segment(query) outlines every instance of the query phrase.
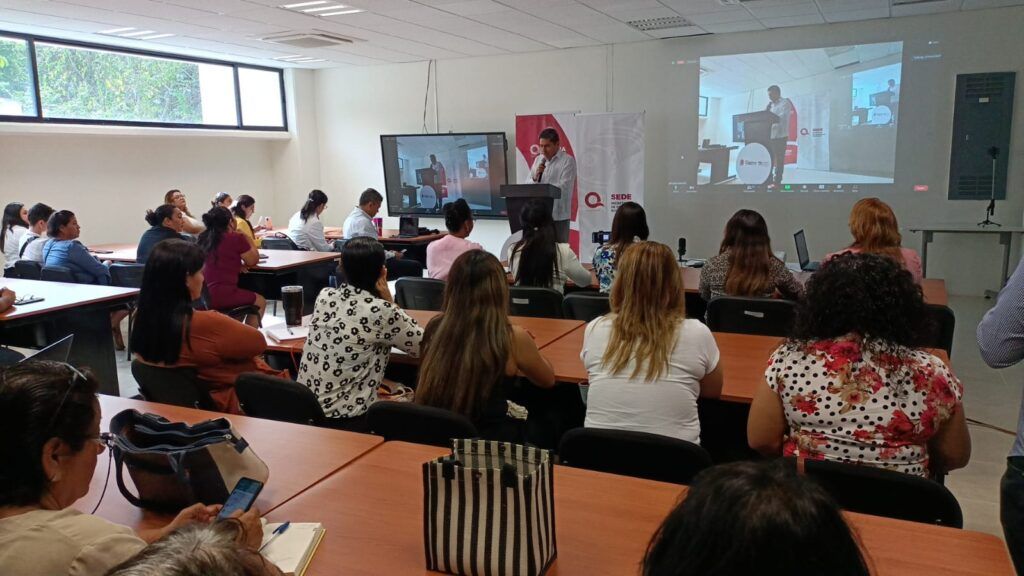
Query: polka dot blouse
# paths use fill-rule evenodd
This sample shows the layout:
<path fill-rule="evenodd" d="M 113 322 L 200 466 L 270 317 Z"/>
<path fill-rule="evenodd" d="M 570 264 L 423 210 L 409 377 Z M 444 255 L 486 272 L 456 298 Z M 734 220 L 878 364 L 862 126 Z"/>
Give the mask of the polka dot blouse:
<path fill-rule="evenodd" d="M 940 359 L 924 351 L 911 349 L 875 339 L 849 335 L 841 338 L 805 342 L 787 341 L 772 354 L 766 373 L 767 384 L 781 399 L 789 431 L 783 447 L 784 455 L 871 465 L 922 476 L 928 475 L 927 442 L 952 415 L 962 396 L 962 385 Z"/>

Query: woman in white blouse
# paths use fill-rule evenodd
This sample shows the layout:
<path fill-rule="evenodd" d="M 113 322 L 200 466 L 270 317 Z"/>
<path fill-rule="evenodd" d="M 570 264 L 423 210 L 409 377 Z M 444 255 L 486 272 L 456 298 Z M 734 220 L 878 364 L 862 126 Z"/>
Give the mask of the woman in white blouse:
<path fill-rule="evenodd" d="M 524 205 L 520 217 L 523 235 L 522 240 L 513 245 L 509 258 L 509 268 L 517 286 L 530 286 L 550 288 L 562 293 L 567 279 L 582 287 L 590 286 L 592 281 L 591 273 L 583 267 L 568 244 L 557 242 L 550 209 L 542 200 L 530 200 Z"/>
<path fill-rule="evenodd" d="M 5 206 L 2 219 L 2 230 L 0 230 L 0 244 L 4 257 L 4 268 L 5 274 L 11 273 L 19 257 L 19 244 L 21 239 L 28 231 L 27 210 L 21 202 L 12 202 Z"/>
<path fill-rule="evenodd" d="M 415 357 L 418 356 L 423 330 L 415 321 L 395 305 L 387 284 L 384 248 L 375 238 L 358 237 L 347 241 L 342 266 L 347 282 L 336 289 L 326 288 L 321 291 L 316 301 L 297 379 L 316 394 L 331 426 L 354 431 L 366 431 L 366 410 L 375 402 L 393 346 Z"/>
<path fill-rule="evenodd" d="M 320 190 L 314 189 L 309 194 L 301 209 L 290 218 L 286 234 L 300 249 L 324 252 L 332 251 L 333 247 L 327 242 L 323 225 L 319 217 L 326 207 L 328 199 L 325 193 Z"/>

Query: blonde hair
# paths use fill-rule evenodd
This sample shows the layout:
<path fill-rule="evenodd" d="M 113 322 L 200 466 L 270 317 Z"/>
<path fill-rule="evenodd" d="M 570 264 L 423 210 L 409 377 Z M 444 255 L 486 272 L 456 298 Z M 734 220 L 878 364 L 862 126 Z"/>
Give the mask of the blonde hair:
<path fill-rule="evenodd" d="M 512 329 L 508 318 L 509 292 L 504 269 L 496 257 L 482 250 L 470 250 L 458 257 L 452 265 L 446 284 L 441 314 L 432 319 L 425 330 L 416 396 L 416 403 L 447 409 L 470 417 L 479 416 L 495 387 L 499 386 L 505 374 L 505 368 L 512 353 Z"/>
<path fill-rule="evenodd" d="M 861 252 L 878 254 L 890 257 L 903 264 L 903 257 L 900 249 L 901 243 L 901 238 L 896 217 L 890 206 L 877 198 L 866 198 L 856 202 L 851 211 L 849 221 L 849 227 L 854 240 L 853 247 L 858 248 Z"/>
<path fill-rule="evenodd" d="M 614 374 L 624 370 L 630 361 L 635 361 L 631 379 L 642 377 L 647 381 L 656 380 L 665 374 L 670 354 L 676 343 L 678 326 L 685 318 L 684 288 L 676 260 L 670 248 L 660 243 L 645 241 L 631 244 L 619 257 L 617 273 L 610 294 L 612 333 L 605 352 L 603 363 Z"/>

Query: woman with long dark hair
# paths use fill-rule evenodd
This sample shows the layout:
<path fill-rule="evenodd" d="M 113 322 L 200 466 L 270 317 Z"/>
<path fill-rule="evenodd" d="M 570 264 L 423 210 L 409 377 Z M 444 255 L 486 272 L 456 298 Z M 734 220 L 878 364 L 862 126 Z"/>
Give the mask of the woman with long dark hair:
<path fill-rule="evenodd" d="M 520 373 L 537 386 L 547 389 L 555 385 L 554 372 L 526 330 L 510 323 L 508 318 L 509 292 L 504 270 L 497 258 L 485 251 L 471 250 L 459 256 L 453 264 L 446 284 L 441 314 L 431 320 L 424 333 L 416 399 L 416 403 L 448 409 L 471 418 L 483 438 L 523 441 L 525 437 L 525 409 L 507 400 L 507 391 Z"/>
<path fill-rule="evenodd" d="M 554 224 L 549 206 L 541 200 L 530 200 L 524 204 L 520 217 L 522 225 L 523 238 L 512 247 L 509 258 L 509 268 L 517 286 L 530 286 L 551 288 L 559 292 L 564 292 L 566 280 L 571 280 L 578 286 L 585 287 L 590 285 L 592 280 L 590 272 L 583 267 L 567 243 L 557 243 Z"/>
<path fill-rule="evenodd" d="M 332 426 L 353 431 L 367 431 L 365 412 L 377 399 L 378 391 L 385 382 L 384 374 L 389 362 L 391 348 L 397 348 L 417 358 L 423 329 L 395 304 L 387 283 L 384 247 L 374 238 L 358 237 L 347 241 L 341 267 L 347 281 L 336 289 L 324 288 L 317 297 L 298 373 L 297 380 L 311 389 L 318 397 L 324 412 Z"/>
<path fill-rule="evenodd" d="M 259 248 L 261 244 L 261 239 L 256 236 L 256 232 L 262 231 L 264 228 L 260 226 L 255 227 L 251 224 L 250 219 L 255 211 L 255 199 L 251 196 L 243 194 L 236 198 L 234 204 L 231 208 L 236 224 L 236 228 L 238 232 L 246 237 L 254 248 Z"/>
<path fill-rule="evenodd" d="M 202 249 L 187 240 L 165 240 L 155 246 L 146 262 L 131 341 L 132 349 L 143 362 L 157 365 L 197 367 L 200 380 L 210 385 L 209 392 L 219 411 L 241 413 L 234 387 L 235 380 L 240 373 L 255 371 L 281 376 L 287 374 L 270 369 L 259 356 L 266 350 L 266 340 L 259 330 L 215 311 L 194 311 L 191 303 L 201 297 L 206 259 Z"/>
<path fill-rule="evenodd" d="M 14 266 L 19 258 L 19 246 L 21 238 L 28 232 L 29 226 L 27 216 L 27 210 L 23 204 L 18 202 L 13 202 L 6 205 L 3 214 L 0 230 L 0 251 L 5 259 L 3 264 L 5 275 L 13 272 Z"/>
<path fill-rule="evenodd" d="M 771 297 L 777 294 L 790 299 L 800 299 L 804 290 L 782 261 L 773 254 L 765 220 L 759 213 L 743 208 L 734 214 L 727 223 L 719 254 L 709 259 L 702 269 L 700 277 L 700 293 L 703 299 L 708 301 L 717 296 Z"/>
<path fill-rule="evenodd" d="M 137 249 L 137 263 L 144 264 L 154 246 L 161 241 L 168 239 L 188 239 L 182 235 L 185 223 L 183 214 L 179 208 L 169 204 L 164 204 L 146 212 L 145 220 L 151 226 L 141 236 Z"/>
<path fill-rule="evenodd" d="M 963 386 L 941 359 L 918 347 L 923 334 L 930 333 L 927 312 L 920 287 L 900 264 L 888 257 L 871 254 L 842 254 L 825 263 L 808 281 L 806 299 L 799 304 L 791 337 L 772 354 L 764 381 L 753 399 L 748 422 L 748 444 L 765 455 L 797 456 L 880 467 L 925 477 L 965 466 L 970 458 L 970 440 L 962 403 Z"/>
<path fill-rule="evenodd" d="M 320 221 L 320 216 L 327 206 L 328 198 L 326 194 L 320 190 L 312 190 L 309 194 L 301 209 L 290 218 L 286 234 L 300 249 L 315 251 L 328 252 L 333 250 L 332 246 L 326 241 L 323 223 Z"/>
<path fill-rule="evenodd" d="M 617 266 L 616 262 L 626 248 L 638 241 L 646 241 L 650 234 L 645 212 L 642 206 L 634 202 L 625 202 L 616 211 L 612 224 L 610 241 L 596 249 L 592 259 L 593 269 L 598 280 L 600 291 L 606 293 L 610 292 Z"/>
<path fill-rule="evenodd" d="M 914 250 L 900 246 L 902 239 L 895 214 L 889 205 L 877 198 L 865 198 L 858 201 L 851 210 L 849 221 L 849 228 L 854 240 L 852 244 L 843 250 L 828 256 L 826 260 L 840 253 L 848 252 L 880 254 L 891 258 L 902 265 L 912 274 L 916 282 L 920 283 L 923 277 L 923 271 L 920 257 Z"/>
<path fill-rule="evenodd" d="M 442 280 L 446 279 L 452 264 L 460 255 L 469 250 L 483 250 L 482 246 L 466 239 L 472 232 L 474 228 L 474 221 L 470 207 L 464 198 L 460 198 L 452 202 L 445 204 L 442 209 L 448 234 L 442 238 L 427 245 L 426 254 L 428 277 Z"/>
<path fill-rule="evenodd" d="M 252 325 L 258 327 L 266 306 L 266 301 L 263 296 L 239 287 L 238 282 L 243 266 L 250 267 L 256 266 L 259 261 L 259 255 L 257 251 L 242 234 L 237 233 L 235 220 L 228 209 L 217 206 L 202 216 L 206 230 L 199 236 L 198 245 L 206 254 L 206 261 L 204 271 L 209 298 L 208 306 L 216 310 L 224 310 L 254 304 L 259 310 L 257 317 L 250 315 L 247 319 Z"/>
<path fill-rule="evenodd" d="M 218 192 L 211 201 L 211 207 L 218 207 L 218 206 L 230 209 L 232 205 L 233 200 L 230 194 L 226 192 Z"/>

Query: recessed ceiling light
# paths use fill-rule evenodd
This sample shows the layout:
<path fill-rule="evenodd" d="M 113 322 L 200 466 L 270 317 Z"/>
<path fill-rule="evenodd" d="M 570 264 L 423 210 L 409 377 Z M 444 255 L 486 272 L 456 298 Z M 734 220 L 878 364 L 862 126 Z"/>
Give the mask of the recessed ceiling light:
<path fill-rule="evenodd" d="M 176 34 L 168 33 L 161 33 L 155 30 L 143 29 L 132 27 L 123 27 L 96 32 L 99 34 L 135 40 L 150 40 L 174 36 Z"/>
<path fill-rule="evenodd" d="M 323 16 L 323 17 L 340 15 L 353 14 L 363 12 L 363 10 L 359 9 L 349 9 L 341 11 L 333 12 L 327 12 L 318 14 L 318 16 Z"/>
<path fill-rule="evenodd" d="M 339 4 L 339 5 L 320 6 L 316 7 L 302 9 L 302 13 L 313 13 L 326 11 L 333 10 L 338 10 L 351 8 L 348 6 Z"/>
<path fill-rule="evenodd" d="M 97 33 L 102 34 L 107 34 L 109 35 L 114 34 L 118 34 L 124 32 L 135 30 L 135 27 L 121 27 L 123 28 L 118 28 L 100 31 Z"/>
<path fill-rule="evenodd" d="M 285 61 L 289 61 L 297 59 L 307 58 L 307 57 L 300 55 L 287 55 L 289 56 L 284 56 L 272 58 L 275 60 Z"/>
<path fill-rule="evenodd" d="M 138 39 L 145 40 L 151 40 L 169 37 L 175 36 L 171 33 L 159 33 L 161 34 L 156 34 L 145 36 L 138 37 Z"/>
<path fill-rule="evenodd" d="M 153 30 L 140 30 L 138 31 L 130 32 L 119 34 L 117 35 L 124 37 L 132 37 L 148 35 L 157 33 Z"/>
<path fill-rule="evenodd" d="M 321 59 L 314 59 L 306 60 L 299 63 L 309 63 L 324 62 L 327 60 L 325 59 L 319 58 Z"/>
<path fill-rule="evenodd" d="M 326 0 L 313 0 L 315 1 L 311 1 L 289 4 L 279 6 L 286 9 L 293 9 L 311 6 L 321 5 L 330 3 Z"/>

